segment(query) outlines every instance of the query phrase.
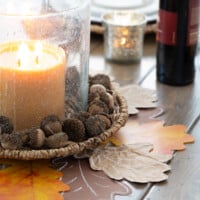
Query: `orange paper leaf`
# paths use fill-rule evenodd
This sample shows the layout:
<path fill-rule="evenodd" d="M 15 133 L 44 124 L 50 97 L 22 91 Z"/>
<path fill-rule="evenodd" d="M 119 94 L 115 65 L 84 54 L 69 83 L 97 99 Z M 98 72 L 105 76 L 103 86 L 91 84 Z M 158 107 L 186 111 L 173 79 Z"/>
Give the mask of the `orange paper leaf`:
<path fill-rule="evenodd" d="M 125 144 L 144 143 L 150 143 L 154 145 L 154 147 L 153 151 L 159 153 L 171 154 L 174 150 L 184 150 L 185 148 L 185 143 L 190 143 L 194 142 L 193 136 L 186 134 L 186 127 L 182 125 L 164 126 L 164 122 L 160 121 L 154 121 L 142 124 L 139 124 L 136 120 L 130 119 L 129 119 L 125 127 L 124 127 L 110 139 L 112 143 L 113 143 L 118 146 L 119 145 Z"/>
<path fill-rule="evenodd" d="M 63 200 L 63 198 L 59 192 L 64 191 L 69 191 L 69 186 L 63 183 L 58 179 L 62 177 L 62 173 L 49 167 L 49 162 L 41 160 L 37 161 L 27 161 L 9 160 L 5 160 L 1 159 L 0 163 L 8 166 L 0 170 L 0 199 L 3 200 L 14 200 L 12 199 L 19 200 Z"/>

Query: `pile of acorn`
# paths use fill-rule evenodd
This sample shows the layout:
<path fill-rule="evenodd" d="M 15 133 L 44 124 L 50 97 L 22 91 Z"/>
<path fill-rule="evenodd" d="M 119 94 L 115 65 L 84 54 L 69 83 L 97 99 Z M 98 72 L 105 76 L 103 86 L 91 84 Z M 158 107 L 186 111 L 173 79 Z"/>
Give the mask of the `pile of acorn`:
<path fill-rule="evenodd" d="M 43 119 L 40 124 L 40 127 L 36 127 L 18 132 L 14 131 L 14 127 L 8 118 L 4 116 L 0 116 L 0 140 L 1 148 L 6 149 L 49 149 L 65 147 L 66 146 L 73 142 L 80 142 L 85 140 L 91 137 L 98 136 L 98 135 L 111 127 L 113 122 L 113 115 L 117 102 L 115 93 L 112 89 L 110 80 L 108 76 L 103 74 L 98 74 L 92 77 L 89 77 L 89 89 L 88 106 L 87 111 L 83 112 L 71 112 L 65 120 L 61 121 L 57 116 L 53 115 L 48 116 Z"/>

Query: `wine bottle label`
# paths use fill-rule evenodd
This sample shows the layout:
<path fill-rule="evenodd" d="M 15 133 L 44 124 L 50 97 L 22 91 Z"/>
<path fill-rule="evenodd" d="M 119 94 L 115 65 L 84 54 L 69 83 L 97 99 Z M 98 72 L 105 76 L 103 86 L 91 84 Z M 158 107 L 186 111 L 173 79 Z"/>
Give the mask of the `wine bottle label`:
<path fill-rule="evenodd" d="M 177 22 L 178 16 L 177 18 L 177 13 L 173 12 L 171 12 L 164 10 L 160 9 L 159 11 L 158 26 L 156 39 L 160 42 L 167 45 L 176 45 L 176 38 L 177 26 Z"/>
<path fill-rule="evenodd" d="M 178 15 L 176 12 L 172 12 L 161 9 L 159 11 L 158 26 L 156 38 L 157 40 L 158 41 L 166 45 L 176 46 L 177 36 L 177 31 Z M 200 1 L 198 0 L 190 0 L 189 3 L 189 11 L 187 33 L 187 46 L 192 45 L 197 43 L 198 37 L 199 14 L 200 6 Z"/>

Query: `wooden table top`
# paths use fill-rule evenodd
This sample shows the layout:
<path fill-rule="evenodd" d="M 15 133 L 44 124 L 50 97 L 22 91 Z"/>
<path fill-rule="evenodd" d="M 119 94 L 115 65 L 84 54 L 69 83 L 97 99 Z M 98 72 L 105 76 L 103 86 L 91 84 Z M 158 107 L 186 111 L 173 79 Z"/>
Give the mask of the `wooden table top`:
<path fill-rule="evenodd" d="M 178 124 L 182 124 L 187 127 L 187 131 L 193 135 L 196 143 L 187 145 L 187 150 L 177 153 L 171 163 L 170 162 L 172 170 L 169 174 L 169 180 L 164 182 L 155 184 L 133 184 L 132 194 L 127 197 L 117 197 L 116 200 L 134 200 L 138 199 L 155 200 L 200 200 L 200 155 L 199 157 L 200 147 L 199 143 L 200 141 L 200 67 L 200 63 L 197 63 L 196 70 L 196 74 L 194 83 L 183 87 L 175 87 L 162 84 L 156 81 L 155 70 L 155 57 L 156 47 L 155 36 L 154 34 L 145 36 L 144 49 L 144 55 L 140 64 L 125 65 L 108 62 L 104 59 L 103 44 L 103 37 L 100 35 L 91 34 L 91 39 L 90 70 L 89 68 L 90 74 L 103 73 L 107 74 L 122 85 L 133 83 L 138 84 L 144 87 L 157 90 L 158 104 L 164 108 L 166 112 L 158 119 L 162 119 L 169 125 Z"/>

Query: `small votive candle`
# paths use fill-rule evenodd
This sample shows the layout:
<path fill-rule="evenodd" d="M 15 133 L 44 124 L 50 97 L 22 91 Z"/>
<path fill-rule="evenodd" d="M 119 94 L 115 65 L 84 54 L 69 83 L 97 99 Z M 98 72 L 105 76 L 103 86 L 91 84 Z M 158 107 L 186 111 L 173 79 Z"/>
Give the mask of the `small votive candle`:
<path fill-rule="evenodd" d="M 135 13 L 131 11 L 118 11 L 120 12 L 115 12 L 104 14 L 103 19 L 103 24 L 105 29 L 104 34 L 104 50 L 106 59 L 108 60 L 120 62 L 136 62 L 140 61 L 143 54 L 143 47 L 144 31 L 146 23 L 146 18 L 144 14 L 139 13 Z"/>

